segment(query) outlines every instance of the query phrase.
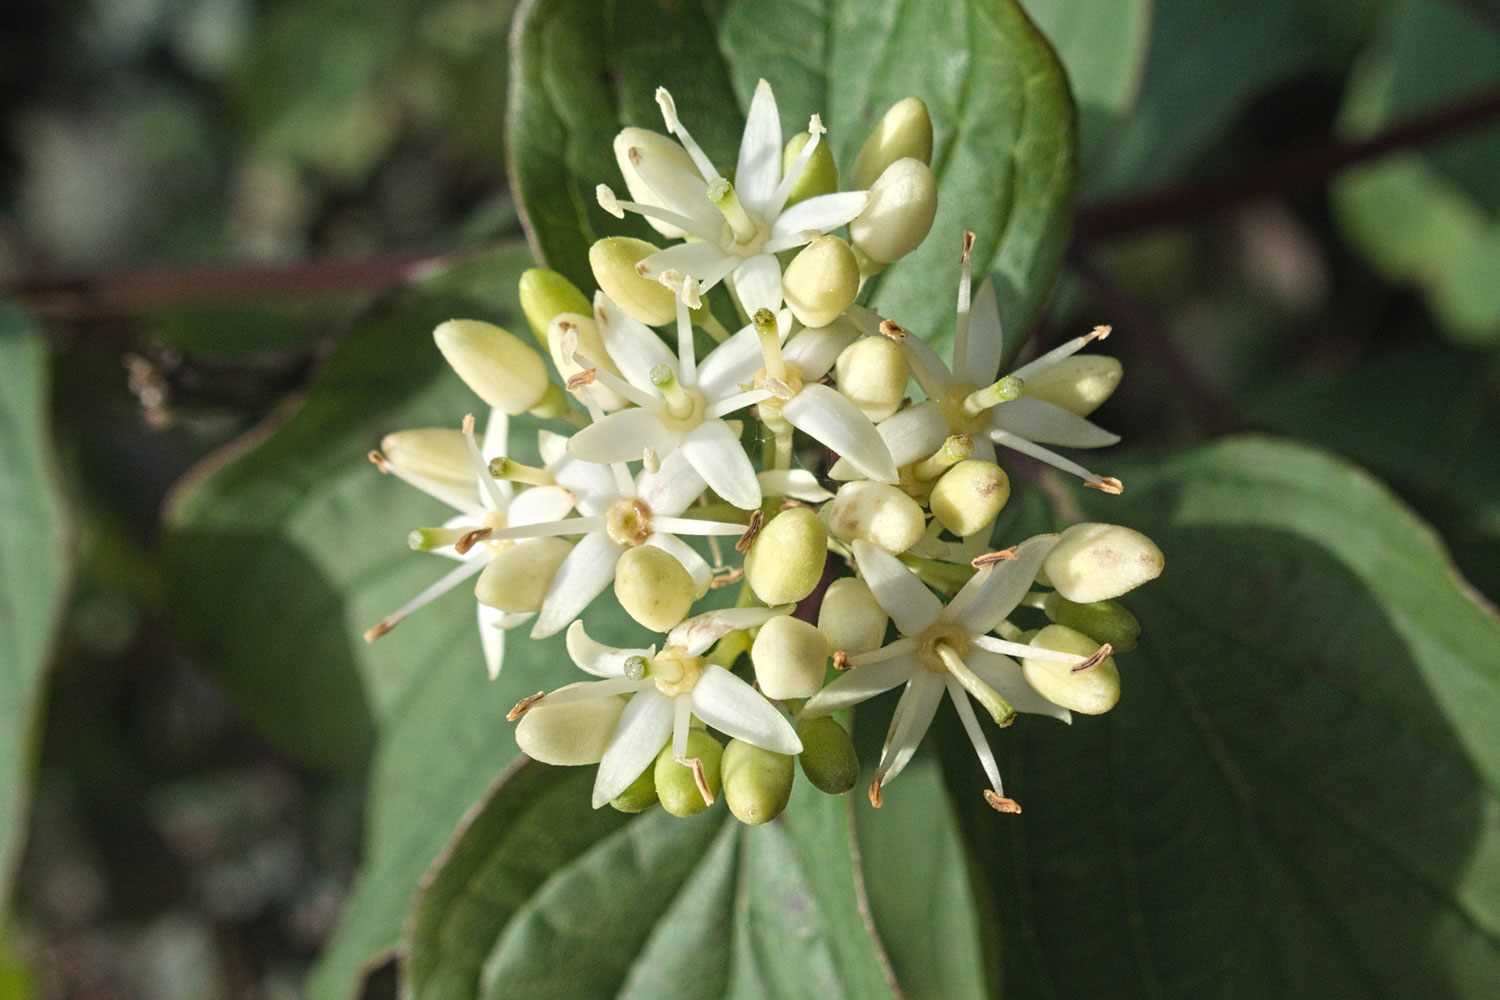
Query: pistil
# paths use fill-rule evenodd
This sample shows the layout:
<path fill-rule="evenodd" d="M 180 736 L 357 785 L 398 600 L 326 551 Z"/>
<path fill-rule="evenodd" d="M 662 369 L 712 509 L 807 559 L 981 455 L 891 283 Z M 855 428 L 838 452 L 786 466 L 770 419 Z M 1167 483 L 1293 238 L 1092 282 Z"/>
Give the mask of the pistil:
<path fill-rule="evenodd" d="M 757 238 L 758 228 L 740 202 L 730 182 L 720 176 L 709 183 L 706 193 L 709 199 L 716 207 L 731 227 L 737 244 L 748 245 Z"/>

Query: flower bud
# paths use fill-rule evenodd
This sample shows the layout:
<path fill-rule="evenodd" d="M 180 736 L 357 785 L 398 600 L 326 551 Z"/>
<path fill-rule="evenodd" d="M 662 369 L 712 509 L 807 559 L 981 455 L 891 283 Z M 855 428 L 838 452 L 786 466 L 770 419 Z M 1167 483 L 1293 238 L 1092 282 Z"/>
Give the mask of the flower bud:
<path fill-rule="evenodd" d="M 847 543 L 860 538 L 878 546 L 893 554 L 904 552 L 922 538 L 925 530 L 925 517 L 920 506 L 896 486 L 868 481 L 854 481 L 842 485 L 834 499 L 825 505 L 822 512 L 833 535 Z"/>
<path fill-rule="evenodd" d="M 1119 700 L 1121 689 L 1119 673 L 1112 656 L 1086 670 L 1075 673 L 1068 663 L 1024 657 L 1022 661 L 1023 675 L 1031 687 L 1054 704 L 1082 714 L 1097 715 L 1109 711 Z M 1053 650 L 1088 658 L 1100 650 L 1101 644 L 1083 634 L 1065 626 L 1053 624 L 1042 629 L 1028 642 L 1032 647 Z"/>
<path fill-rule="evenodd" d="M 583 370 L 582 365 L 566 356 L 571 337 L 576 337 L 575 350 L 603 369 L 618 377 L 623 377 L 604 345 L 596 322 L 588 313 L 591 309 L 583 313 L 565 312 L 557 314 L 546 329 L 545 340 L 552 360 L 561 378 L 565 381 Z M 588 390 L 603 410 L 612 411 L 626 407 L 627 401 L 597 380 Z"/>
<path fill-rule="evenodd" d="M 1164 567 L 1164 557 L 1159 548 L 1144 534 L 1122 526 L 1098 523 L 1080 523 L 1066 529 L 1042 565 L 1052 586 L 1066 599 L 1083 604 L 1115 598 L 1158 576 Z"/>
<path fill-rule="evenodd" d="M 827 555 L 827 529 L 814 511 L 801 507 L 791 507 L 779 513 L 766 523 L 754 540 L 745 558 L 745 579 L 756 596 L 767 605 L 773 606 L 798 602 L 811 593 L 821 579 Z"/>
<path fill-rule="evenodd" d="M 860 578 L 846 577 L 833 582 L 825 593 L 819 611 L 818 628 L 827 638 L 831 648 L 852 656 L 875 650 L 882 645 L 888 622 L 887 615 L 875 599 L 867 583 Z"/>
<path fill-rule="evenodd" d="M 628 787 L 610 802 L 611 807 L 620 812 L 631 814 L 642 812 L 659 802 L 655 782 L 655 766 L 648 766 Z"/>
<path fill-rule="evenodd" d="M 515 730 L 516 742 L 523 753 L 543 763 L 559 766 L 575 766 L 599 763 L 626 704 L 626 698 L 617 694 L 552 705 L 544 699 L 530 708 L 521 718 Z M 564 692 L 585 682 L 580 682 L 557 689 Z"/>
<path fill-rule="evenodd" d="M 810 243 L 788 264 L 783 274 L 782 284 L 784 297 L 794 316 L 808 328 L 823 327 L 839 317 L 854 301 L 860 286 L 859 266 L 848 244 L 838 236 L 821 236 Z"/>
<path fill-rule="evenodd" d="M 829 143 L 823 141 L 816 147 L 793 186 L 785 204 L 786 207 L 808 198 L 836 192 L 838 188 L 838 173 Z M 793 136 L 786 146 L 783 155 L 783 176 L 791 170 L 796 159 L 811 138 L 809 133 L 803 132 Z"/>
<path fill-rule="evenodd" d="M 633 148 L 637 157 L 652 157 L 673 162 L 695 177 L 699 173 L 686 150 L 676 141 L 657 132 L 637 127 L 626 127 L 616 137 L 613 144 L 614 153 L 632 200 L 657 208 L 668 208 L 665 204 L 642 178 L 631 154 Z M 682 230 L 667 223 L 646 217 L 646 221 L 659 233 L 668 238 L 680 238 L 686 235 Z"/>
<path fill-rule="evenodd" d="M 725 799 L 731 813 L 745 825 L 758 825 L 774 819 L 784 811 L 790 798 L 794 775 L 794 764 L 791 756 L 774 752 L 733 738 L 724 749 L 721 764 L 722 780 Z"/>
<path fill-rule="evenodd" d="M 686 817 L 703 812 L 708 806 L 697 784 L 694 768 L 688 763 L 680 763 L 674 759 L 672 746 L 670 742 L 657 757 L 654 768 L 654 776 L 656 791 L 663 808 L 673 816 Z M 705 731 L 695 730 L 688 733 L 686 757 L 700 760 L 704 780 L 711 798 L 716 797 L 721 787 L 721 761 L 724 748 Z"/>
<path fill-rule="evenodd" d="M 881 173 L 869 190 L 871 200 L 862 213 L 848 224 L 850 241 L 871 260 L 884 264 L 898 260 L 919 246 L 932 227 L 937 206 L 937 185 L 931 169 L 921 160 L 907 157 L 895 161 Z"/>
<path fill-rule="evenodd" d="M 844 727 L 829 715 L 810 718 L 799 718 L 793 727 L 804 745 L 799 760 L 804 774 L 815 787 L 828 794 L 841 794 L 850 790 L 858 780 L 859 762 L 852 740 Z"/>
<path fill-rule="evenodd" d="M 554 318 L 564 313 L 590 314 L 592 308 L 588 298 L 566 277 L 552 269 L 532 268 L 524 272 L 519 281 L 519 297 L 521 306 L 537 343 L 548 343 L 547 330 Z"/>
<path fill-rule="evenodd" d="M 675 296 L 672 290 L 659 282 L 642 276 L 636 269 L 641 260 L 658 252 L 658 248 L 642 240 L 626 237 L 608 237 L 594 242 L 589 252 L 590 265 L 600 289 L 631 316 L 650 326 L 661 326 L 675 321 L 676 313 Z"/>
<path fill-rule="evenodd" d="M 620 558 L 615 572 L 614 592 L 622 608 L 642 626 L 660 632 L 666 632 L 682 621 L 687 615 L 696 596 L 696 587 L 691 575 L 673 555 L 653 545 L 642 545 L 627 550 Z"/>
<path fill-rule="evenodd" d="M 502 328 L 486 322 L 474 320 L 450 320 L 435 328 L 433 338 L 448 363 L 466 384 L 486 403 L 513 416 L 541 406 L 549 394 L 549 389 L 559 392 L 549 381 L 544 362 L 535 350 Z"/>
<path fill-rule="evenodd" d="M 852 190 L 868 189 L 891 163 L 906 157 L 911 157 L 930 165 L 933 145 L 932 125 L 925 103 L 917 97 L 907 97 L 893 105 L 872 130 L 856 157 L 850 182 Z"/>
<path fill-rule="evenodd" d="M 421 428 L 394 432 L 381 439 L 381 450 L 387 462 L 398 469 L 467 494 L 475 488 L 475 469 L 463 435 L 459 430 L 447 428 Z"/>
<path fill-rule="evenodd" d="M 763 694 L 772 699 L 809 698 L 821 690 L 830 652 L 827 638 L 814 625 L 786 614 L 772 619 L 761 626 L 750 651 L 757 681 Z"/>
<path fill-rule="evenodd" d="M 519 541 L 497 553 L 481 572 L 474 591 L 479 602 L 508 613 L 531 613 L 539 610 L 558 567 L 572 548 L 572 543 L 557 537 L 545 537 Z"/>
<path fill-rule="evenodd" d="M 929 500 L 932 512 L 945 529 L 960 537 L 967 537 L 990 526 L 1009 498 L 1010 486 L 1007 474 L 993 462 L 969 459 L 960 462 L 944 473 L 933 488 Z"/>
<path fill-rule="evenodd" d="M 1085 604 L 1073 603 L 1055 592 L 1045 597 L 1044 610 L 1051 622 L 1066 626 L 1086 635 L 1097 642 L 1110 644 L 1117 653 L 1129 652 L 1137 647 L 1141 628 L 1139 621 L 1132 613 L 1116 601 L 1106 600 Z"/>
<path fill-rule="evenodd" d="M 862 413 L 873 422 L 884 420 L 895 413 L 905 398 L 910 372 L 904 352 L 896 341 L 882 336 L 862 338 L 853 342 L 838 357 L 835 368 L 838 390 L 859 408 Z"/>
<path fill-rule="evenodd" d="M 1088 416 L 1110 396 L 1120 383 L 1123 371 L 1121 363 L 1111 356 L 1090 354 L 1075 354 L 1025 378 L 1023 395 L 1053 403 L 1080 416 Z"/>

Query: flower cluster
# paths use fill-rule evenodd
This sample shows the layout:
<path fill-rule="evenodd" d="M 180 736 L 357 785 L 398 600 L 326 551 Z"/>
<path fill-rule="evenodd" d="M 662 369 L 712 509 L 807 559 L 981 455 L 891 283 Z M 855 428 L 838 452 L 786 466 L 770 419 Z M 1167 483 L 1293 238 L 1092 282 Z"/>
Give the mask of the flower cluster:
<path fill-rule="evenodd" d="M 378 466 L 455 508 L 453 520 L 411 532 L 410 545 L 455 559 L 457 567 L 369 631 L 371 640 L 438 595 L 473 578 L 488 671 L 499 674 L 505 631 L 526 626 L 534 639 L 565 631 L 568 656 L 593 679 L 527 698 L 513 709 L 518 745 L 533 758 L 556 765 L 598 765 L 592 803 L 634 812 L 658 803 L 677 816 L 703 811 L 722 791 L 733 814 L 748 824 L 772 820 L 788 803 L 797 757 L 808 780 L 826 793 L 848 792 L 860 771 L 853 744 L 835 714 L 886 691 L 902 688 L 869 793 L 873 805 L 914 755 L 946 691 L 987 775 L 986 799 L 1001 812 L 1014 812 L 974 703 L 1002 728 L 1023 711 L 1061 719 L 1109 711 L 1121 693 L 1114 656 L 1135 646 L 1140 625 L 1115 599 L 1162 571 L 1162 554 L 1145 536 L 1122 526 L 1086 523 L 996 549 L 991 534 L 1011 491 L 997 445 L 1117 494 L 1123 487 L 1051 449 L 1100 447 L 1118 439 L 1087 419 L 1121 380 L 1118 361 L 1079 350 L 1110 332 L 1104 326 L 1006 372 L 998 308 L 990 281 L 971 294 L 972 233 L 963 240 L 951 363 L 891 319 L 856 303 L 864 281 L 918 246 L 931 228 L 938 201 L 927 107 L 913 97 L 894 105 L 863 144 L 844 192 L 818 116 L 786 143 L 772 89 L 762 80 L 751 103 L 731 183 L 692 138 L 665 89 L 656 94 L 667 134 L 627 127 L 614 146 L 629 201 L 601 182 L 596 197 L 611 215 L 639 214 L 670 246 L 610 236 L 592 246 L 593 300 L 557 272 L 535 269 L 523 276 L 519 293 L 531 329 L 558 374 L 553 382 L 541 351 L 484 321 L 453 320 L 436 328 L 435 342 L 458 374 L 491 409 L 480 441 L 471 416 L 458 428 L 394 432 L 371 457 Z M 582 618 L 605 590 L 655 641 L 617 649 L 591 639 Z M 510 458 L 509 418 L 529 413 L 571 433 L 539 429 L 534 466 Z M 699 601 L 722 587 L 739 587 L 735 607 L 693 613 Z M 734 332 L 718 316 L 739 315 Z"/>

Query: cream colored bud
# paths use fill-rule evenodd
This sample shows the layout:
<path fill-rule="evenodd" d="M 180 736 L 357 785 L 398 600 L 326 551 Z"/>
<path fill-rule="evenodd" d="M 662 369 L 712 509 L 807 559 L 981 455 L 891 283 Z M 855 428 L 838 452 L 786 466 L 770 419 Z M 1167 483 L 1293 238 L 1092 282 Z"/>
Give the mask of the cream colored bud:
<path fill-rule="evenodd" d="M 498 326 L 478 320 L 450 320 L 434 329 L 434 340 L 450 366 L 473 391 L 488 404 L 513 416 L 518 415 L 542 404 L 552 386 L 540 355 L 526 343 Z"/>
<path fill-rule="evenodd" d="M 824 327 L 840 316 L 854 301 L 860 286 L 859 266 L 848 244 L 837 236 L 822 236 L 808 244 L 786 267 L 782 281 L 784 297 L 794 316 L 808 328 Z"/>
<path fill-rule="evenodd" d="M 823 513 L 832 535 L 848 543 L 860 538 L 878 546 L 893 554 L 904 552 L 922 538 L 925 530 L 925 517 L 920 506 L 896 486 L 869 481 L 854 481 L 841 486 L 835 498 L 824 506 Z"/>
<path fill-rule="evenodd" d="M 818 627 L 827 638 L 832 649 L 841 651 L 851 656 L 875 650 L 882 645 L 887 628 L 888 618 L 883 608 L 879 605 L 867 583 L 860 578 L 846 577 L 832 583 L 825 593 L 819 610 Z"/>
<path fill-rule="evenodd" d="M 926 104 L 917 97 L 907 97 L 893 105 L 876 125 L 857 155 L 850 182 L 853 190 L 868 189 L 889 165 L 902 158 L 911 157 L 930 165 L 933 146 L 933 131 Z"/>
<path fill-rule="evenodd" d="M 519 281 L 519 300 L 531 330 L 538 343 L 547 343 L 547 331 L 554 318 L 564 313 L 590 313 L 592 307 L 587 297 L 566 277 L 552 269 L 532 268 L 524 272 Z"/>
<path fill-rule="evenodd" d="M 1046 595 L 1043 610 L 1052 622 L 1066 626 L 1084 634 L 1098 642 L 1110 644 L 1116 653 L 1129 652 L 1137 647 L 1141 629 L 1139 621 L 1131 612 L 1116 601 L 1110 600 L 1081 604 L 1070 601 L 1056 593 Z"/>
<path fill-rule="evenodd" d="M 794 728 L 805 749 L 798 757 L 804 773 L 813 786 L 828 794 L 841 794 L 850 790 L 858 779 L 859 765 L 857 754 L 849 734 L 836 720 L 829 716 L 796 719 Z"/>
<path fill-rule="evenodd" d="M 631 316 L 650 326 L 659 326 L 675 322 L 676 314 L 675 295 L 670 289 L 658 281 L 641 276 L 635 268 L 645 258 L 658 252 L 658 248 L 642 240 L 626 237 L 607 237 L 594 243 L 589 252 L 590 265 L 600 289 Z"/>
<path fill-rule="evenodd" d="M 591 316 L 583 313 L 565 312 L 555 317 L 546 329 L 545 339 L 552 361 L 564 382 L 583 371 L 583 366 L 575 359 L 570 360 L 568 353 L 570 348 L 601 368 L 618 377 L 622 377 L 620 371 L 606 350 L 597 324 Z M 588 390 L 603 410 L 610 411 L 620 409 L 627 405 L 627 401 L 601 382 L 595 380 Z"/>
<path fill-rule="evenodd" d="M 932 490 L 929 501 L 932 512 L 945 529 L 961 537 L 967 537 L 989 527 L 1009 498 L 1010 486 L 1007 474 L 997 465 L 991 462 L 970 459 L 960 462 L 943 474 Z"/>
<path fill-rule="evenodd" d="M 463 435 L 459 430 L 447 428 L 422 428 L 394 432 L 381 439 L 381 450 L 387 462 L 398 469 L 462 492 L 471 491 L 475 485 L 475 469 Z"/>
<path fill-rule="evenodd" d="M 794 758 L 733 738 L 725 748 L 721 762 L 722 783 L 725 800 L 731 813 L 745 825 L 759 825 L 774 819 L 784 811 L 790 798 L 794 776 Z"/>
<path fill-rule="evenodd" d="M 829 143 L 820 140 L 793 186 L 786 202 L 787 207 L 811 197 L 833 193 L 838 190 L 838 172 Z M 787 143 L 783 155 L 783 176 L 791 170 L 796 159 L 811 138 L 810 133 L 804 132 L 796 135 Z"/>
<path fill-rule="evenodd" d="M 1157 577 L 1164 568 L 1164 557 L 1160 549 L 1144 534 L 1122 526 L 1098 523 L 1080 523 L 1067 528 L 1043 564 L 1046 575 L 1052 586 L 1066 599 L 1083 604 L 1115 598 Z"/>
<path fill-rule="evenodd" d="M 1076 674 L 1068 663 L 1024 657 L 1022 661 L 1023 674 L 1031 687 L 1054 704 L 1082 714 L 1096 715 L 1106 713 L 1117 704 L 1122 689 L 1117 667 L 1112 657 Z M 1053 624 L 1042 629 L 1028 642 L 1032 647 L 1057 651 L 1083 657 L 1090 657 L 1100 650 L 1102 644 L 1081 633 L 1061 625 Z"/>
<path fill-rule="evenodd" d="M 628 550 L 620 559 L 615 572 L 614 592 L 622 608 L 642 626 L 660 632 L 669 631 L 686 617 L 696 596 L 696 587 L 691 575 L 674 556 L 653 545 L 642 545 Z"/>
<path fill-rule="evenodd" d="M 895 161 L 882 172 L 869 190 L 871 200 L 865 210 L 849 224 L 850 241 L 869 258 L 882 264 L 897 261 L 920 245 L 932 227 L 937 206 L 937 185 L 931 170 L 922 160 L 908 157 Z"/>
<path fill-rule="evenodd" d="M 708 806 L 698 785 L 694 768 L 689 764 L 675 761 L 670 741 L 657 757 L 654 768 L 656 792 L 664 809 L 673 816 L 686 817 L 703 812 Z M 703 778 L 711 799 L 716 797 L 721 787 L 721 766 L 723 747 L 706 732 L 696 730 L 689 733 L 686 751 L 687 758 L 699 760 Z"/>
<path fill-rule="evenodd" d="M 757 681 L 763 694 L 772 699 L 810 698 L 822 688 L 830 651 L 828 639 L 813 624 L 783 614 L 762 625 L 751 648 L 751 658 Z"/>
<path fill-rule="evenodd" d="M 556 537 L 544 537 L 521 541 L 498 552 L 479 575 L 475 590 L 477 599 L 482 603 L 502 611 L 512 613 L 531 613 L 539 610 L 559 566 L 572 548 L 572 543 Z"/>
<path fill-rule="evenodd" d="M 797 602 L 811 593 L 821 579 L 827 554 L 827 529 L 816 513 L 807 508 L 793 507 L 776 514 L 758 533 L 745 558 L 745 579 L 756 596 L 766 604 L 772 606 Z"/>
<path fill-rule="evenodd" d="M 696 177 L 698 172 L 688 153 L 678 142 L 658 132 L 636 127 L 627 127 L 616 136 L 613 146 L 615 156 L 632 200 L 656 208 L 667 207 L 652 188 L 642 179 L 631 154 L 632 149 L 636 150 L 636 156 L 651 157 L 669 161 Z M 681 229 L 648 217 L 647 221 L 656 231 L 669 238 L 680 238 L 686 235 Z"/>
<path fill-rule="evenodd" d="M 658 797 L 655 784 L 655 766 L 648 766 L 628 787 L 610 802 L 611 807 L 621 812 L 632 814 L 641 812 L 658 803 Z"/>
<path fill-rule="evenodd" d="M 1121 363 L 1115 358 L 1104 355 L 1075 354 L 1031 375 L 1024 380 L 1024 395 L 1053 403 L 1080 416 L 1088 416 L 1113 393 L 1121 381 L 1123 372 Z"/>
<path fill-rule="evenodd" d="M 905 398 L 910 372 L 904 352 L 895 340 L 880 336 L 862 338 L 849 345 L 838 357 L 835 367 L 838 391 L 851 401 L 873 422 L 884 420 L 895 413 Z"/>
<path fill-rule="evenodd" d="M 626 704 L 626 698 L 617 694 L 552 705 L 543 700 L 530 708 L 522 717 L 516 727 L 515 736 L 518 747 L 530 757 L 543 763 L 559 766 L 576 766 L 599 763 Z M 588 682 L 578 682 L 559 689 L 565 691 Z"/>

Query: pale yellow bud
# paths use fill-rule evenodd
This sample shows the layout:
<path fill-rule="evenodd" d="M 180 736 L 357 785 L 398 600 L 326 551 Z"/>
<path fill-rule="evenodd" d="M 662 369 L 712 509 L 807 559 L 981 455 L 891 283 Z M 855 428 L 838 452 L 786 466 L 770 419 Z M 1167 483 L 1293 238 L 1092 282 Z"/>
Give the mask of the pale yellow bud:
<path fill-rule="evenodd" d="M 1139 621 L 1131 612 L 1116 601 L 1110 600 L 1081 604 L 1070 601 L 1056 593 L 1046 595 L 1043 609 L 1051 621 L 1074 629 L 1101 643 L 1109 643 L 1116 653 L 1130 652 L 1138 645 L 1141 628 Z"/>
<path fill-rule="evenodd" d="M 1115 598 L 1157 577 L 1164 567 L 1164 557 L 1160 549 L 1144 534 L 1122 526 L 1098 523 L 1080 523 L 1067 528 L 1043 564 L 1046 575 L 1052 586 L 1066 599 L 1083 604 Z"/>
<path fill-rule="evenodd" d="M 822 236 L 808 244 L 786 267 L 782 282 L 784 297 L 794 316 L 808 328 L 824 327 L 840 316 L 854 301 L 860 286 L 859 266 L 848 244 L 837 236 Z"/>
<path fill-rule="evenodd" d="M 898 260 L 916 248 L 926 237 L 932 226 L 937 206 L 937 185 L 931 170 L 922 160 L 906 157 L 891 163 L 879 176 L 869 190 L 871 200 L 863 212 L 849 224 L 850 242 L 869 258 L 881 264 Z"/>
<path fill-rule="evenodd" d="M 564 313 L 590 313 L 592 307 L 587 297 L 565 276 L 551 269 L 531 268 L 524 272 L 519 281 L 519 297 L 521 306 L 537 343 L 547 343 L 547 330 L 554 318 Z"/>
<path fill-rule="evenodd" d="M 1007 474 L 994 463 L 971 459 L 960 462 L 943 474 L 932 490 L 929 501 L 932 512 L 945 529 L 961 537 L 967 537 L 989 527 L 1009 498 L 1010 486 Z"/>
<path fill-rule="evenodd" d="M 1024 657 L 1022 661 L 1023 675 L 1032 688 L 1053 703 L 1078 713 L 1094 715 L 1106 713 L 1117 704 L 1122 689 L 1117 667 L 1112 657 L 1076 674 L 1068 663 Z M 1065 626 L 1053 624 L 1042 629 L 1028 642 L 1032 647 L 1057 651 L 1083 657 L 1092 657 L 1102 645 L 1083 634 Z"/>
<path fill-rule="evenodd" d="M 547 398 L 549 389 L 558 390 L 550 383 L 544 363 L 537 352 L 518 338 L 498 326 L 478 320 L 450 320 L 435 328 L 434 339 L 448 363 L 466 384 L 486 403 L 513 416 L 540 406 Z"/>
<path fill-rule="evenodd" d="M 684 817 L 695 815 L 705 810 L 710 803 L 704 799 L 693 767 L 675 760 L 670 742 L 657 757 L 654 768 L 656 792 L 664 809 L 673 816 Z M 687 758 L 698 760 L 710 800 L 716 797 L 721 787 L 721 762 L 724 748 L 706 732 L 696 730 L 689 733 L 686 750 Z"/>
<path fill-rule="evenodd" d="M 1024 395 L 1053 403 L 1080 416 L 1088 416 L 1114 392 L 1122 379 L 1122 365 L 1117 359 L 1104 355 L 1078 354 L 1066 358 L 1037 373 L 1027 376 L 1024 382 Z"/>
<path fill-rule="evenodd" d="M 642 545 L 628 550 L 620 559 L 615 572 L 614 592 L 623 609 L 642 626 L 660 632 L 666 632 L 681 622 L 687 615 L 696 596 L 696 588 L 691 575 L 674 556 L 655 546 Z"/>
<path fill-rule="evenodd" d="M 676 141 L 663 134 L 637 127 L 627 127 L 618 134 L 613 143 L 614 154 L 632 200 L 656 208 L 667 207 L 648 184 L 642 179 L 631 154 L 632 149 L 636 150 L 636 156 L 652 157 L 673 162 L 695 177 L 699 174 L 687 151 Z M 647 221 L 656 231 L 669 238 L 680 238 L 686 235 L 681 229 L 648 217 Z"/>
<path fill-rule="evenodd" d="M 475 469 L 463 435 L 459 430 L 447 428 L 422 428 L 394 432 L 381 439 L 381 450 L 387 462 L 398 469 L 465 493 L 475 486 Z"/>
<path fill-rule="evenodd" d="M 772 751 L 733 738 L 725 748 L 721 760 L 722 787 L 729 810 L 738 820 L 748 825 L 757 825 L 768 822 L 781 814 L 789 801 L 794 777 L 793 757 Z"/>
<path fill-rule="evenodd" d="M 671 289 L 653 279 L 648 279 L 637 272 L 636 267 L 643 259 L 658 252 L 658 248 L 642 240 L 626 237 L 607 237 L 594 243 L 589 252 L 590 265 L 600 289 L 631 316 L 650 326 L 659 326 L 675 322 L 676 314 L 675 296 Z"/>
<path fill-rule="evenodd" d="M 612 695 L 552 705 L 543 700 L 530 708 L 522 717 L 516 727 L 515 736 L 519 748 L 530 757 L 543 763 L 559 766 L 581 766 L 599 762 L 626 704 L 626 697 Z M 588 682 L 579 682 L 559 689 L 565 691 Z"/>
<path fill-rule="evenodd" d="M 793 186 L 785 205 L 789 206 L 810 197 L 837 192 L 838 188 L 838 177 L 837 168 L 828 142 L 820 141 Z M 811 138 L 810 133 L 804 132 L 796 135 L 787 143 L 783 156 L 783 175 L 791 170 L 796 159 Z"/>
<path fill-rule="evenodd" d="M 819 611 L 818 627 L 828 639 L 831 648 L 852 656 L 878 649 L 883 643 L 888 621 L 887 615 L 875 599 L 867 583 L 860 578 L 846 577 L 835 581 L 825 592 Z"/>
<path fill-rule="evenodd" d="M 522 540 L 502 550 L 493 557 L 479 576 L 475 589 L 476 597 L 482 603 L 507 613 L 531 613 L 539 610 L 559 566 L 572 548 L 573 544 L 555 536 Z"/>
<path fill-rule="evenodd" d="M 868 189 L 888 166 L 901 158 L 912 157 L 926 164 L 931 162 L 933 143 L 932 125 L 925 103 L 916 97 L 907 97 L 891 107 L 873 129 L 857 155 L 850 182 L 853 190 Z"/>
<path fill-rule="evenodd" d="M 818 628 L 807 622 L 786 614 L 771 619 L 761 627 L 751 648 L 751 658 L 757 681 L 763 694 L 772 699 L 809 698 L 821 690 L 830 652 L 828 640 Z"/>
<path fill-rule="evenodd" d="M 756 596 L 766 604 L 772 606 L 797 602 L 811 593 L 821 579 L 827 553 L 827 529 L 816 513 L 807 508 L 793 507 L 776 514 L 759 532 L 746 555 L 745 564 L 746 581 Z"/>
<path fill-rule="evenodd" d="M 554 317 L 546 331 L 545 338 L 552 361 L 564 382 L 583 370 L 583 366 L 567 355 L 569 347 L 611 374 L 622 377 L 618 368 L 606 350 L 597 324 L 591 316 L 583 313 L 565 312 Z M 610 411 L 623 408 L 628 402 L 601 382 L 594 381 L 588 390 L 603 410 Z"/>
<path fill-rule="evenodd" d="M 838 357 L 835 368 L 838 391 L 851 401 L 873 422 L 884 420 L 895 413 L 905 398 L 910 372 L 905 354 L 897 342 L 887 337 L 864 337 L 849 345 Z"/>
<path fill-rule="evenodd" d="M 848 543 L 861 538 L 894 554 L 904 552 L 922 538 L 925 530 L 925 518 L 921 506 L 895 486 L 868 481 L 854 481 L 841 486 L 835 498 L 824 506 L 823 512 L 832 535 Z"/>

